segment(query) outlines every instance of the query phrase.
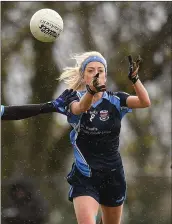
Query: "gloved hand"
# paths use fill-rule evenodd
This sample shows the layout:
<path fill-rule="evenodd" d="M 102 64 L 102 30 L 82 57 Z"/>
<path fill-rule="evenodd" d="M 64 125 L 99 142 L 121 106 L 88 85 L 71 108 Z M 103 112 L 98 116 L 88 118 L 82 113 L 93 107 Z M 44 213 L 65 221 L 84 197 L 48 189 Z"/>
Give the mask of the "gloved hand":
<path fill-rule="evenodd" d="M 71 102 L 75 101 L 79 101 L 79 97 L 77 96 L 77 92 L 72 89 L 66 89 L 58 98 L 52 101 L 53 106 L 56 108 L 57 112 L 58 112 L 65 115 L 69 116 L 71 114 L 66 110 L 69 108 L 67 108 L 70 104 Z"/>
<path fill-rule="evenodd" d="M 93 79 L 90 85 L 87 84 L 86 87 L 87 91 L 91 94 L 94 95 L 95 93 L 102 92 L 106 91 L 106 86 L 104 85 L 99 85 L 99 80 L 98 82 L 99 74 L 98 72 L 93 78 Z"/>
<path fill-rule="evenodd" d="M 129 80 L 131 80 L 133 84 L 135 84 L 139 78 L 138 73 L 139 68 L 139 64 L 140 64 L 142 60 L 140 56 L 138 56 L 138 60 L 137 58 L 136 62 L 134 62 L 131 55 L 128 56 L 129 64 L 129 72 L 128 76 Z"/>

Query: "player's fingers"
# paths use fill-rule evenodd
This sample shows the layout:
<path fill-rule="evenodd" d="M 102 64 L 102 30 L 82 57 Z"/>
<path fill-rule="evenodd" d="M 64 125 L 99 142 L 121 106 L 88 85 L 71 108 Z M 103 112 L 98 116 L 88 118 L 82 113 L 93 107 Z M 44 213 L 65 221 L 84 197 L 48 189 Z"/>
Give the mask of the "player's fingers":
<path fill-rule="evenodd" d="M 74 90 L 71 94 L 72 96 L 77 94 L 76 90 L 75 92 Z"/>
<path fill-rule="evenodd" d="M 97 90 L 101 92 L 106 91 L 106 86 L 104 85 L 100 85 L 102 86 L 99 86 L 98 85 Z"/>
<path fill-rule="evenodd" d="M 141 59 L 140 55 L 136 61 L 136 65 L 139 66 L 139 65 L 142 61 L 142 57 Z"/>
<path fill-rule="evenodd" d="M 132 74 L 132 78 L 133 77 L 138 73 L 139 67 L 139 65 Z"/>
<path fill-rule="evenodd" d="M 69 95 L 71 95 L 73 91 L 73 89 L 69 89 L 68 94 Z"/>
<path fill-rule="evenodd" d="M 67 97 L 69 98 L 74 96 L 78 94 L 76 93 L 78 92 L 71 90 L 74 91 L 69 94 L 68 95 Z"/>
<path fill-rule="evenodd" d="M 73 89 L 69 89 L 71 90 L 68 90 L 67 94 L 66 94 L 63 96 L 66 100 L 71 97 L 73 93 Z"/>
<path fill-rule="evenodd" d="M 66 89 L 61 95 L 61 96 L 66 97 L 68 95 L 69 89 Z"/>
<path fill-rule="evenodd" d="M 132 65 L 133 64 L 133 60 L 131 55 L 128 55 L 129 64 Z"/>
<path fill-rule="evenodd" d="M 136 62 L 133 62 L 133 68 L 136 69 Z"/>
<path fill-rule="evenodd" d="M 79 101 L 79 98 L 75 96 L 71 97 L 68 101 L 70 102 L 68 103 L 75 101 Z"/>

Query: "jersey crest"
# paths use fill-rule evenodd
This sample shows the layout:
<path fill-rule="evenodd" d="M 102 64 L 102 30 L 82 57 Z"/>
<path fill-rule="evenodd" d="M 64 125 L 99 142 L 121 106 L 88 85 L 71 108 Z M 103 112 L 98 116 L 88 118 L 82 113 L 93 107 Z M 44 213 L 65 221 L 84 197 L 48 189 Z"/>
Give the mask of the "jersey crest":
<path fill-rule="evenodd" d="M 108 110 L 101 110 L 100 113 L 100 120 L 103 121 L 107 121 L 109 118 L 109 114 Z"/>

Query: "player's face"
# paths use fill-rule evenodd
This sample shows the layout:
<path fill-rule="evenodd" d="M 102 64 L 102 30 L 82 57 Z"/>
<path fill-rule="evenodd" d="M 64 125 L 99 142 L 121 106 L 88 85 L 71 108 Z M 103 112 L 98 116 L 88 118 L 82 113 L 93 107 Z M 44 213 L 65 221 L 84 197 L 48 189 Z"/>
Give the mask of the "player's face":
<path fill-rule="evenodd" d="M 99 83 L 100 85 L 104 85 L 106 81 L 106 77 L 105 68 L 103 64 L 99 62 L 90 62 L 86 67 L 84 73 L 84 80 L 86 84 L 90 84 L 90 83 L 95 75 L 98 73 L 99 73 Z"/>

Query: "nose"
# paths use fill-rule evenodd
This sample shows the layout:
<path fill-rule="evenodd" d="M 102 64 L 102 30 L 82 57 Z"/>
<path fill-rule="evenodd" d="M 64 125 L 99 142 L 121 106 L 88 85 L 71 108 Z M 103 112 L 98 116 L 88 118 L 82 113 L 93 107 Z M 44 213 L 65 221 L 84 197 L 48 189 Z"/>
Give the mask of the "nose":
<path fill-rule="evenodd" d="M 98 72 L 98 68 L 95 69 L 96 75 Z"/>

